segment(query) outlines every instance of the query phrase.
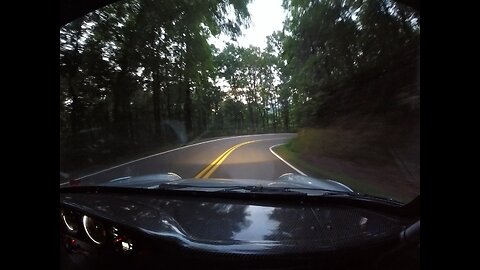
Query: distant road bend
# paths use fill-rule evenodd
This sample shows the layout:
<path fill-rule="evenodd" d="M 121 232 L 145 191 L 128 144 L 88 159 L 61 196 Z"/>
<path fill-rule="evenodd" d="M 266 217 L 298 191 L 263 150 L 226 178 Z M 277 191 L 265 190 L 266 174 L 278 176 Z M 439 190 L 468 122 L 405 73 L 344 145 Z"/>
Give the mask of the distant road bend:
<path fill-rule="evenodd" d="M 286 143 L 290 139 L 294 137 L 295 133 L 278 133 L 274 134 L 266 134 L 226 137 L 207 141 L 185 146 L 135 160 L 77 178 L 84 184 L 99 184 L 120 177 L 145 175 L 172 172 L 177 174 L 183 178 L 195 178 L 199 179 L 208 178 L 217 178 L 273 180 L 285 173 L 303 173 L 286 162 L 271 149 L 275 146 Z M 60 183 L 64 186 L 69 183 Z"/>

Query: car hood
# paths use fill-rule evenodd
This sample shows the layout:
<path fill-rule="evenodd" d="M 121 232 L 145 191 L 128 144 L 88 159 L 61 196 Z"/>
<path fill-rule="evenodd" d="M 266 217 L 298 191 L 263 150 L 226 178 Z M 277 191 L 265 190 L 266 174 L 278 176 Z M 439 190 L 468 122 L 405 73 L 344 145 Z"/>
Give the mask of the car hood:
<path fill-rule="evenodd" d="M 100 186 L 113 186 L 120 187 L 143 188 L 158 188 L 160 185 L 165 186 L 188 186 L 192 189 L 196 188 L 205 190 L 205 188 L 215 188 L 222 187 L 222 188 L 238 186 L 257 186 L 283 188 L 304 188 L 319 189 L 344 192 L 352 192 L 352 189 L 342 183 L 328 179 L 319 179 L 292 173 L 285 174 L 274 180 L 240 179 L 183 179 L 179 176 L 173 173 L 168 173 L 166 174 L 161 174 L 137 176 L 131 176 L 123 177 L 111 180 L 106 183 L 100 184 Z"/>
<path fill-rule="evenodd" d="M 85 214 L 112 224 L 128 227 L 152 237 L 172 242 L 172 244 L 191 249 L 213 252 L 240 254 L 253 251 L 259 254 L 283 254 L 291 252 L 314 252 L 322 250 L 337 250 L 343 247 L 358 246 L 387 237 L 398 237 L 403 224 L 380 213 L 367 209 L 330 204 L 308 205 L 301 203 L 287 203 L 281 200 L 266 202 L 198 196 L 161 196 L 153 192 L 107 192 L 103 193 L 91 192 L 71 192 L 75 189 L 66 189 L 60 197 L 62 207 L 68 207 Z M 173 185 L 199 184 L 206 185 L 226 185 L 253 184 L 244 180 L 209 179 L 205 180 L 191 179 L 170 180 L 173 176 L 135 177 L 117 179 L 103 186 L 130 186 L 146 187 L 153 184 L 169 183 Z M 339 190 L 347 188 L 334 182 L 293 175 L 285 175 L 274 181 L 265 181 L 255 180 L 264 185 L 273 184 L 282 186 L 289 185 L 293 187 L 308 186 L 321 186 Z"/>

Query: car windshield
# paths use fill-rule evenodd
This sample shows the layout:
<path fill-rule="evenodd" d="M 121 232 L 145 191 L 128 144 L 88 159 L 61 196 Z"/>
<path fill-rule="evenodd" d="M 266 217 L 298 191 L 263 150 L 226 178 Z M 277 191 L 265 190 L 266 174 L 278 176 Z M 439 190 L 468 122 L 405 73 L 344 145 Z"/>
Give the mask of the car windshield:
<path fill-rule="evenodd" d="M 114 2 L 73 20 L 60 28 L 60 185 L 136 184 L 157 179 L 173 184 L 181 178 L 181 185 L 188 185 L 188 180 L 223 183 L 232 190 L 258 190 L 257 185 L 281 187 L 283 182 L 307 189 L 312 188 L 354 191 L 407 203 L 420 194 L 420 73 L 419 69 L 420 13 L 418 9 L 392 0 L 126 0 Z"/>

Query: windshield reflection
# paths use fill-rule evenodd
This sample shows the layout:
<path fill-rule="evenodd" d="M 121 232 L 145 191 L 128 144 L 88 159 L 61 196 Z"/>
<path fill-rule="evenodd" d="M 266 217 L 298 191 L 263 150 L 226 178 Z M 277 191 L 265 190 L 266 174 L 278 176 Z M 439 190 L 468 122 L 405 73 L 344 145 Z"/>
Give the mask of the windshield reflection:
<path fill-rule="evenodd" d="M 250 240 L 252 239 L 265 240 L 268 235 L 272 234 L 272 232 L 277 230 L 280 223 L 279 221 L 271 219 L 271 215 L 275 208 L 269 207 L 257 206 L 251 205 L 246 208 L 246 219 L 250 226 L 245 227 L 239 232 L 234 235 L 235 240 Z"/>
<path fill-rule="evenodd" d="M 92 199 L 92 195 L 84 194 L 77 194 L 69 199 L 65 197 L 67 201 L 74 201 L 89 208 L 102 216 L 122 223 L 135 225 L 150 231 L 160 233 L 168 233 L 173 231 L 195 241 L 208 242 L 215 240 L 215 242 L 244 241 L 254 242 L 259 241 L 299 241 L 310 242 L 313 238 L 317 239 L 314 245 L 329 245 L 335 243 L 349 242 L 352 238 L 364 241 L 396 229 L 398 225 L 387 220 L 382 216 L 373 212 L 359 209 L 349 209 L 325 207 L 286 207 L 264 206 L 233 203 L 221 203 L 209 201 L 175 200 L 168 200 L 151 197 L 138 197 L 111 195 L 104 194 L 101 198 Z"/>

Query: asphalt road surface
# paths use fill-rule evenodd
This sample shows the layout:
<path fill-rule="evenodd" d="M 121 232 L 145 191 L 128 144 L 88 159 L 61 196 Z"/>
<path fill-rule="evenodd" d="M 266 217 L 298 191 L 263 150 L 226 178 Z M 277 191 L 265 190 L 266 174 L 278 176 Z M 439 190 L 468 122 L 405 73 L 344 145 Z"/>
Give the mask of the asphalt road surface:
<path fill-rule="evenodd" d="M 273 152 L 272 147 L 286 142 L 296 135 L 292 133 L 279 133 L 277 134 L 268 134 L 226 137 L 185 146 L 135 160 L 77 178 L 84 184 L 100 184 L 116 178 L 127 176 L 134 176 L 173 172 L 184 178 L 226 178 L 268 180 L 273 180 L 285 173 L 303 173 L 284 161 Z"/>

